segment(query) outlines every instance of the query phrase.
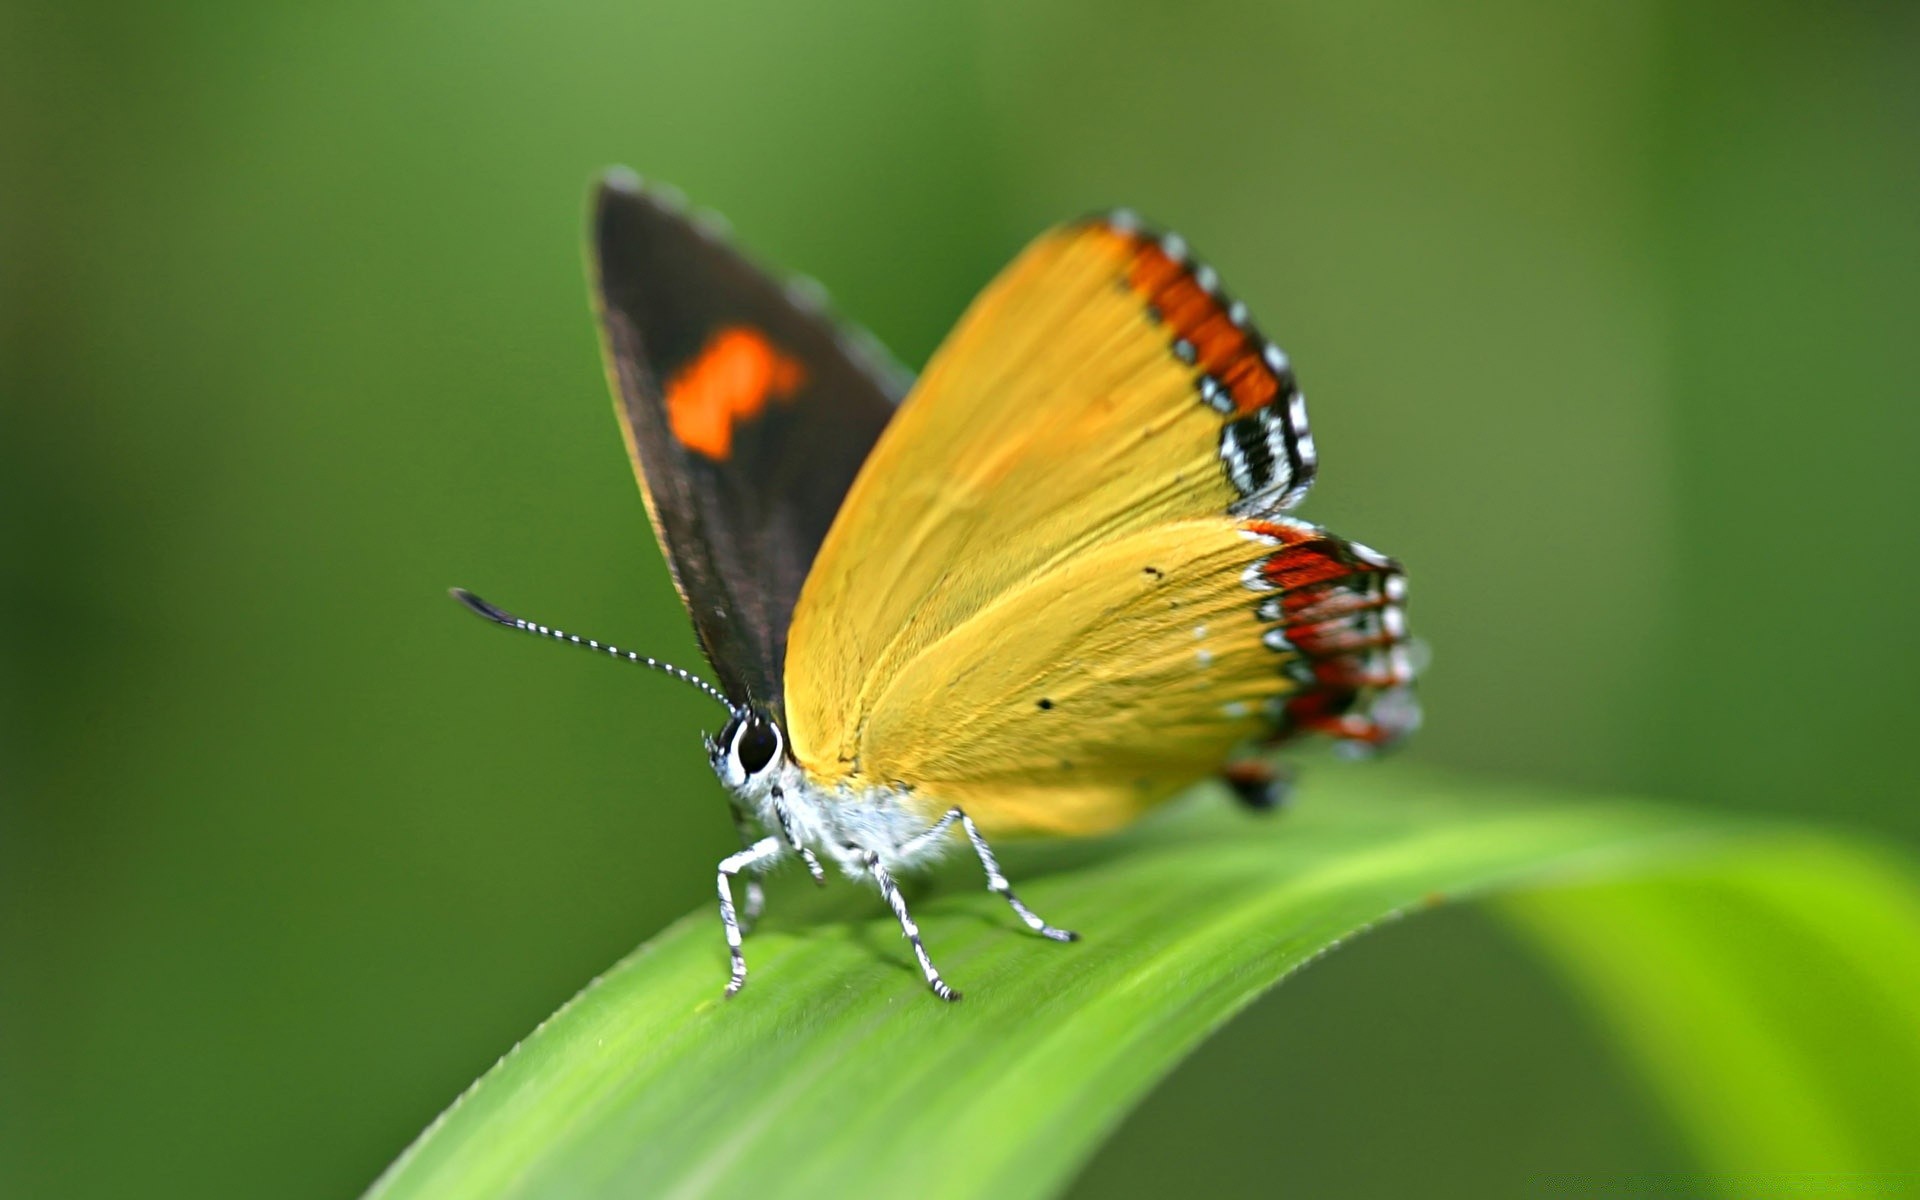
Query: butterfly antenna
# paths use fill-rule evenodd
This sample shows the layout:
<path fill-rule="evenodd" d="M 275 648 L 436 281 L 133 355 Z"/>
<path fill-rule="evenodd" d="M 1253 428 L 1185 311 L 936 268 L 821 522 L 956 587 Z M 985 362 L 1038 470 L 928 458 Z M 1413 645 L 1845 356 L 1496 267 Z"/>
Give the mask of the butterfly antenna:
<path fill-rule="evenodd" d="M 673 664 L 526 620 L 504 611 L 463 588 L 452 588 L 449 593 L 470 611 L 501 626 L 575 645 L 649 668 L 671 676 L 704 692 L 737 717 L 741 711 L 721 691 L 708 682 Z"/>

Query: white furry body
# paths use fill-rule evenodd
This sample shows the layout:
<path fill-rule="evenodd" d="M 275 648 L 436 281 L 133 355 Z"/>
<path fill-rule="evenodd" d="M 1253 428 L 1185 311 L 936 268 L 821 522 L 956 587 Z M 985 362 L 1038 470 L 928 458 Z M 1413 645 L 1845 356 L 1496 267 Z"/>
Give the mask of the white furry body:
<path fill-rule="evenodd" d="M 728 779 L 727 763 L 716 763 L 716 770 L 743 810 L 753 815 L 764 832 L 790 842 L 788 854 L 804 848 L 837 865 L 851 879 L 870 878 L 867 854 L 873 852 L 888 871 L 908 871 L 934 863 L 955 843 L 952 825 L 939 829 L 908 801 L 908 793 L 903 788 L 825 789 L 813 784 L 799 765 L 783 757 L 770 769 L 737 781 Z"/>

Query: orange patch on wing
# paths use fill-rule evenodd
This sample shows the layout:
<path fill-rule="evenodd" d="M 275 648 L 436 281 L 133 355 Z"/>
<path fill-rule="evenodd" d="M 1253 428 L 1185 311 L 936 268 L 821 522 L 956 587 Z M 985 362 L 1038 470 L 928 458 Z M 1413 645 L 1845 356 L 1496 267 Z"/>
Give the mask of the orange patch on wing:
<path fill-rule="evenodd" d="M 1356 563 L 1341 553 L 1336 542 L 1315 526 L 1285 521 L 1249 521 L 1242 528 L 1275 542 L 1279 548 L 1261 561 L 1258 571 L 1268 586 L 1292 598 L 1291 603 L 1302 603 L 1306 590 L 1322 584 L 1339 581 L 1372 569 Z"/>
<path fill-rule="evenodd" d="M 698 356 L 675 376 L 666 389 L 666 404 L 671 432 L 681 444 L 710 459 L 723 462 L 730 456 L 735 423 L 756 419 L 770 402 L 788 401 L 805 381 L 805 369 L 799 361 L 780 352 L 762 333 L 746 327 L 729 327 L 714 334 Z"/>
<path fill-rule="evenodd" d="M 1115 233 L 1129 244 L 1132 258 L 1127 275 L 1129 285 L 1157 310 L 1170 333 L 1193 344 L 1195 366 L 1218 381 L 1231 398 L 1236 412 L 1242 416 L 1266 407 L 1292 388 L 1292 383 L 1279 378 L 1263 357 L 1264 344 L 1248 327 L 1234 322 L 1222 297 L 1204 288 L 1196 278 L 1194 264 L 1173 258 L 1155 241 L 1131 233 Z"/>
<path fill-rule="evenodd" d="M 1396 735 L 1363 719 L 1350 720 L 1343 714 L 1356 689 L 1395 687 L 1411 682 L 1412 672 L 1401 649 L 1407 642 L 1401 608 L 1404 594 L 1393 582 L 1403 578 L 1396 563 L 1301 521 L 1251 521 L 1241 527 L 1276 547 L 1256 565 L 1257 579 L 1280 595 L 1277 619 L 1288 644 L 1308 659 L 1317 682 L 1332 693 L 1311 692 L 1288 701 L 1288 713 L 1297 725 L 1346 738 L 1379 741 Z"/>

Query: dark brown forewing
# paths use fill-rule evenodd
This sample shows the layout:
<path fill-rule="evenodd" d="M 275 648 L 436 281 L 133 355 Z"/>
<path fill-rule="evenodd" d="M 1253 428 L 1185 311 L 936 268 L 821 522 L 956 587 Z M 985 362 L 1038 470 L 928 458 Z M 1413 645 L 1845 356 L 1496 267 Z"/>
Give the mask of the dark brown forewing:
<path fill-rule="evenodd" d="M 644 190 L 631 176 L 609 172 L 596 189 L 591 255 L 608 369 L 620 416 L 652 521 L 702 646 L 732 700 L 779 707 L 788 625 L 806 573 L 859 467 L 890 417 L 905 380 L 891 378 L 883 356 L 857 345 L 820 310 L 745 259 L 669 201 Z"/>

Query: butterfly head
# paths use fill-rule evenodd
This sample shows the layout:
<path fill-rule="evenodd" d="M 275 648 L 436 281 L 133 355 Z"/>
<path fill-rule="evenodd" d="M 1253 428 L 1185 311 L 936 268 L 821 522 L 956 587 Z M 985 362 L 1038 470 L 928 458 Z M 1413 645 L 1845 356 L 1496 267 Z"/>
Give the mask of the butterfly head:
<path fill-rule="evenodd" d="M 786 763 L 786 739 L 776 719 L 763 709 L 750 706 L 736 713 L 717 736 L 708 740 L 709 757 L 715 773 L 726 786 L 737 793 L 751 793 L 771 780 Z"/>

